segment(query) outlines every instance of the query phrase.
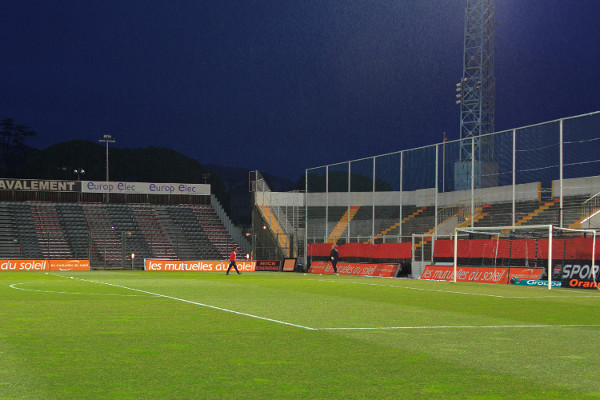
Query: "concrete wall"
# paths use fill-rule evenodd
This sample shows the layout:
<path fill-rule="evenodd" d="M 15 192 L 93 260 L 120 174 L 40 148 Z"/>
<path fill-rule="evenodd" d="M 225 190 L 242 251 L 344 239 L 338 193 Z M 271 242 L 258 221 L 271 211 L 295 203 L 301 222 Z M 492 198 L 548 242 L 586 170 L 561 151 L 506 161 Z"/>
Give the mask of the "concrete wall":
<path fill-rule="evenodd" d="M 308 206 L 362 206 L 399 206 L 401 203 L 405 205 L 426 206 L 435 206 L 436 189 L 432 188 L 406 192 L 361 192 L 309 193 L 308 198 Z M 512 185 L 474 190 L 474 198 L 481 198 L 484 203 L 511 202 L 513 195 Z M 517 201 L 532 200 L 539 200 L 540 185 L 538 182 L 516 185 L 515 195 Z M 443 207 L 454 202 L 471 198 L 471 190 L 457 191 L 445 193 L 438 193 L 438 207 Z"/>
<path fill-rule="evenodd" d="M 563 196 L 583 195 L 587 195 L 590 197 L 600 192 L 600 176 L 568 179 L 563 180 Z M 557 198 L 560 197 L 560 180 L 554 180 L 552 183 L 552 187 L 553 197 Z"/>
<path fill-rule="evenodd" d="M 364 206 L 399 206 L 401 203 L 405 205 L 426 206 L 435 206 L 436 189 L 432 188 L 413 191 L 397 192 L 354 192 L 308 193 L 308 206 Z M 258 205 L 265 205 L 285 207 L 303 207 L 305 200 L 305 193 L 256 192 L 256 201 Z M 582 195 L 593 195 L 600 192 L 600 176 L 588 177 L 563 180 L 563 196 Z M 500 186 L 490 188 L 476 189 L 473 194 L 476 199 L 481 198 L 484 204 L 504 202 L 511 202 L 513 197 L 513 186 Z M 517 201 L 539 200 L 541 186 L 539 182 L 516 185 L 515 196 Z M 439 209 L 454 202 L 471 199 L 471 190 L 438 193 L 437 201 Z M 559 185 L 560 181 L 556 180 L 553 183 L 553 197 L 557 198 L 560 194 Z"/>

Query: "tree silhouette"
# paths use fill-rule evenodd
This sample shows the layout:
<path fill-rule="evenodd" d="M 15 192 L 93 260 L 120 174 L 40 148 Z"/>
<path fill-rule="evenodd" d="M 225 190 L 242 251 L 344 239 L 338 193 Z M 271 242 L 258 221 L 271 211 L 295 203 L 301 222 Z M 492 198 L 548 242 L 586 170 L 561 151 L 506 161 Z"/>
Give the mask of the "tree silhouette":
<path fill-rule="evenodd" d="M 0 169 L 5 177 L 14 177 L 20 164 L 23 160 L 27 152 L 27 147 L 24 143 L 24 138 L 34 136 L 38 134 L 25 125 L 16 124 L 12 118 L 8 118 L 0 121 Z"/>

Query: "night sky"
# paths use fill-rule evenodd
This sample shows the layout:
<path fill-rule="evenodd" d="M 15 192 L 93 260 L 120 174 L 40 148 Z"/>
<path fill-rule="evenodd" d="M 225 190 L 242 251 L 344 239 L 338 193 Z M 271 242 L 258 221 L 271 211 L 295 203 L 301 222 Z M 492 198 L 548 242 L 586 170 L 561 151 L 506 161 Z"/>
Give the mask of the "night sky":
<path fill-rule="evenodd" d="M 4 3 L 0 22 L 1 76 L 0 119 L 10 118 L 39 132 L 26 143 L 40 150 L 59 142 L 77 139 L 96 141 L 101 134 L 113 134 L 118 148 L 169 147 L 203 163 L 256 169 L 297 180 L 308 168 L 441 142 L 443 130 L 453 140 L 459 136 L 459 108 L 455 103 L 455 85 L 462 77 L 465 0 L 214 0 L 23 0 Z M 496 80 L 496 131 L 600 110 L 600 0 L 496 0 L 495 76 Z"/>

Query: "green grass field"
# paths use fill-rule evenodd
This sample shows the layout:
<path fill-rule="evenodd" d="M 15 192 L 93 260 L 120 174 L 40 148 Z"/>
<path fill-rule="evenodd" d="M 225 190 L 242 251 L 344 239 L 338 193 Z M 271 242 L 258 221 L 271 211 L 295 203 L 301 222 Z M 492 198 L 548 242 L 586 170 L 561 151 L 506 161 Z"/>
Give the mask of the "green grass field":
<path fill-rule="evenodd" d="M 248 273 L 240 276 L 208 273 L 97 272 L 73 273 L 0 272 L 0 399 L 437 399 L 600 399 L 600 292 L 511 286 L 289 273 Z"/>

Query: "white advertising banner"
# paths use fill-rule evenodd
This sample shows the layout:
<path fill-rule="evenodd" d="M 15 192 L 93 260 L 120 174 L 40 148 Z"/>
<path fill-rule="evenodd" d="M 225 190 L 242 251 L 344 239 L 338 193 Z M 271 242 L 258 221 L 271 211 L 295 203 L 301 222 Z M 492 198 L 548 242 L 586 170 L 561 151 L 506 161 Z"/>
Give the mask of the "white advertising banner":
<path fill-rule="evenodd" d="M 86 181 L 81 181 L 81 189 L 82 193 L 105 193 L 128 194 L 148 194 L 171 195 L 210 195 L 210 184 L 204 184 L 168 183 L 126 182 L 87 181 Z"/>

